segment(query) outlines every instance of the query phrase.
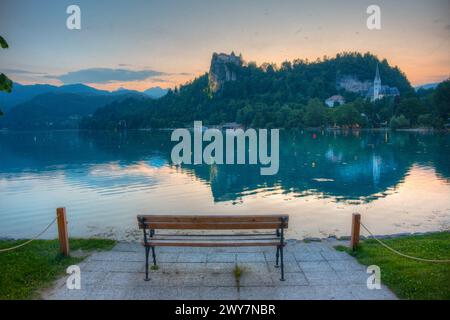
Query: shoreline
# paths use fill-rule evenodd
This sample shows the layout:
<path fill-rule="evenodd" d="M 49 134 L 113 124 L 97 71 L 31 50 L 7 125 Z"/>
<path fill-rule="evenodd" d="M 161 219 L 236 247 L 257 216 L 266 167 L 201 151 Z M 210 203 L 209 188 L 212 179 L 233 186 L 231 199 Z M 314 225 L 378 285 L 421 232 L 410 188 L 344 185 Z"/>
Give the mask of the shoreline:
<path fill-rule="evenodd" d="M 350 128 L 328 127 L 310 127 L 302 128 L 273 128 L 276 129 L 290 131 L 346 131 L 344 132 L 352 131 L 356 132 L 360 131 L 367 132 L 409 132 L 432 133 L 450 133 L 450 129 L 424 128 L 415 128 L 393 129 L 385 127 L 386 128 Z M 16 129 L 0 128 L 0 133 L 17 132 L 90 132 L 102 132 L 106 131 L 110 132 L 133 131 L 142 131 L 146 132 L 157 131 L 173 131 L 179 128 L 133 128 L 117 130 L 118 129 L 92 129 L 78 128 L 56 129 L 37 129 L 33 130 L 27 129 L 22 130 Z M 191 129 L 190 126 L 180 127 L 181 128 L 187 129 Z M 249 128 L 241 128 L 245 130 Z M 261 128 L 253 128 L 256 129 L 263 129 Z"/>
<path fill-rule="evenodd" d="M 450 233 L 450 229 L 446 230 L 440 230 L 421 232 L 406 232 L 391 234 L 382 234 L 374 235 L 375 238 L 380 239 L 395 239 L 404 237 L 419 236 L 424 236 L 439 233 Z M 286 238 L 286 241 L 290 242 L 305 243 L 315 242 L 332 241 L 350 241 L 351 236 L 337 236 L 331 235 L 327 237 L 306 237 L 302 239 L 294 238 Z M 88 237 L 71 237 L 71 239 L 83 239 L 87 240 L 92 239 L 98 239 L 113 240 L 118 242 L 127 243 L 140 243 L 140 240 L 134 240 L 116 239 L 107 237 L 95 236 Z M 20 238 L 0 237 L 0 241 L 23 241 L 30 240 L 27 238 Z M 360 235 L 360 239 L 363 240 L 371 239 L 371 236 Z M 37 240 L 55 240 L 51 239 L 43 238 Z"/>

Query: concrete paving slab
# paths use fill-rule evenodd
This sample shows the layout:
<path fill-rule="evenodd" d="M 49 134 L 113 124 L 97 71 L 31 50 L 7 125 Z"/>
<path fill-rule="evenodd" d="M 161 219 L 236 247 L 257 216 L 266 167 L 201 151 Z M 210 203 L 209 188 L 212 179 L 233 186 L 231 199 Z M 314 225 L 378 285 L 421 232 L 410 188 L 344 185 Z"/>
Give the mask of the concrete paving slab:
<path fill-rule="evenodd" d="M 389 290 L 384 286 L 383 285 L 381 290 L 369 290 L 366 285 L 358 285 L 356 286 L 349 286 L 349 290 L 350 288 L 352 295 L 356 298 L 354 299 L 363 300 L 389 300 L 396 299 L 396 296 Z"/>
<path fill-rule="evenodd" d="M 367 269 L 346 253 L 335 251 L 331 242 L 327 241 L 307 243 L 289 240 L 285 250 L 285 281 L 280 281 L 280 269 L 275 267 L 275 248 L 156 248 L 158 269 L 149 271 L 150 282 L 144 281 L 144 249 L 139 243 L 118 243 L 110 252 L 96 252 L 80 264 L 82 286 L 81 290 L 68 290 L 65 283 L 66 277 L 59 278 L 52 288 L 43 294 L 43 299 L 56 299 L 85 300 L 106 299 L 110 300 L 123 299 L 161 299 L 166 300 L 189 299 L 225 299 L 232 300 L 261 299 L 265 300 L 280 299 L 396 299 L 395 295 L 384 286 L 379 290 L 368 290 L 366 283 L 369 275 L 365 273 Z M 233 271 L 237 265 L 243 271 L 238 283 Z"/>
<path fill-rule="evenodd" d="M 344 282 L 351 285 L 358 285 L 362 286 L 366 285 L 369 274 L 366 273 L 366 271 L 348 270 L 344 270 L 346 271 L 338 271 L 336 272 L 339 278 Z"/>
<path fill-rule="evenodd" d="M 211 253 L 207 255 L 207 262 L 221 262 L 232 263 L 236 263 L 237 260 L 236 256 L 238 255 L 235 253 Z"/>
<path fill-rule="evenodd" d="M 308 281 L 305 276 L 303 272 L 299 272 L 301 273 L 285 273 L 284 277 L 286 281 L 281 281 L 281 274 L 277 274 L 271 273 L 271 277 L 275 286 L 279 287 L 292 286 L 305 286 L 309 285 Z"/>
<path fill-rule="evenodd" d="M 300 267 L 297 262 L 293 261 L 294 262 L 285 262 L 284 265 L 285 269 L 285 273 L 298 272 L 302 272 L 301 268 Z M 280 274 L 280 266 L 276 267 L 274 262 L 271 262 L 271 260 L 268 264 L 269 272 L 274 273 Z"/>
<path fill-rule="evenodd" d="M 320 253 L 321 252 L 312 252 L 302 251 L 298 251 L 293 254 L 296 261 L 302 261 L 306 262 L 311 261 L 321 261 L 325 259 Z"/>
<path fill-rule="evenodd" d="M 319 271 L 305 271 L 304 273 L 309 285 L 313 286 L 317 286 L 330 285 L 330 286 L 347 284 L 348 283 L 338 276 L 338 274 L 334 271 L 327 271 L 323 272 Z"/>
<path fill-rule="evenodd" d="M 276 250 L 273 251 L 264 253 L 266 261 L 273 262 L 277 261 L 276 260 Z M 295 262 L 296 260 L 294 253 L 290 252 L 285 252 L 284 255 L 284 261 L 287 262 Z"/>
<path fill-rule="evenodd" d="M 237 254 L 237 262 L 266 262 L 266 261 L 264 253 L 260 252 L 254 252 L 250 253 L 241 253 Z"/>
<path fill-rule="evenodd" d="M 351 260 L 327 260 L 328 263 L 331 267 L 333 269 L 336 271 L 344 271 L 349 270 L 358 271 L 362 271 L 366 270 L 366 267 L 360 264 L 355 260 Z"/>
<path fill-rule="evenodd" d="M 298 262 L 299 267 L 304 271 L 328 272 L 334 271 L 326 259 L 321 261 L 302 261 Z"/>

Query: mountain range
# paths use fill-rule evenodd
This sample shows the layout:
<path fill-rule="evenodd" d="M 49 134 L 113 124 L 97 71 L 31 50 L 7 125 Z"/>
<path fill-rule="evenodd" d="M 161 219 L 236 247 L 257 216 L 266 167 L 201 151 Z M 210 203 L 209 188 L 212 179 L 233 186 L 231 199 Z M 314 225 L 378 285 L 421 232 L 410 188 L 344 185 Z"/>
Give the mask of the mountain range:
<path fill-rule="evenodd" d="M 74 84 L 59 86 L 45 84 L 23 85 L 19 83 L 14 83 L 13 90 L 11 93 L 0 92 L 0 106 L 4 112 L 17 105 L 28 101 L 41 94 L 52 93 L 67 93 L 87 95 L 112 95 L 133 94 L 156 99 L 160 98 L 165 95 L 168 91 L 167 89 L 163 89 L 159 87 L 150 88 L 142 92 L 120 88 L 118 90 L 111 92 L 105 90 L 101 90 L 82 84 Z"/>
<path fill-rule="evenodd" d="M 15 82 L 12 93 L 0 92 L 0 105 L 5 115 L 0 118 L 0 128 L 17 129 L 76 129 L 81 118 L 92 114 L 99 108 L 114 102 L 119 102 L 127 99 L 144 100 L 158 99 L 165 95 L 168 90 L 158 87 L 149 89 L 144 92 L 140 92 L 121 88 L 112 92 L 101 90 L 82 84 L 76 84 L 59 86 L 55 86 L 46 84 L 24 85 Z"/>
<path fill-rule="evenodd" d="M 418 91 L 422 89 L 423 90 L 430 90 L 430 89 L 432 90 L 437 88 L 440 83 L 441 82 L 434 82 L 436 83 L 431 83 L 425 84 L 418 86 L 415 87 L 415 90 Z"/>

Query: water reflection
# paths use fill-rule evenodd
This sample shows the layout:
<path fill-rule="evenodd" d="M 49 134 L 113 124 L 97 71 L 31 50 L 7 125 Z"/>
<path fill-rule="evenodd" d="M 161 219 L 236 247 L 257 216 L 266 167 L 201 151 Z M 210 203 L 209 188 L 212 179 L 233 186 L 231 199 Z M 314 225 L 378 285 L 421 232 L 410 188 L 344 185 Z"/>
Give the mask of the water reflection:
<path fill-rule="evenodd" d="M 31 215 L 30 211 L 48 210 L 56 202 L 49 198 L 59 195 L 82 211 L 89 221 L 101 221 L 102 211 L 117 211 L 118 217 L 127 209 L 157 209 L 161 212 L 185 211 L 214 212 L 221 203 L 220 209 L 228 212 L 255 210 L 263 203 L 267 212 L 273 212 L 283 206 L 287 209 L 289 200 L 303 197 L 302 208 L 317 212 L 310 203 L 322 199 L 336 203 L 335 207 L 367 204 L 397 192 L 411 173 L 420 169 L 434 171 L 428 178 L 431 186 L 435 179 L 448 190 L 450 173 L 450 136 L 443 134 L 372 132 L 318 132 L 282 131 L 280 137 L 280 169 L 276 176 L 261 176 L 259 166 L 241 165 L 229 165 L 173 166 L 170 161 L 170 153 L 174 144 L 170 140 L 170 131 L 93 132 L 55 131 L 51 132 L 0 132 L 0 218 L 5 227 L 0 229 L 0 234 L 20 234 L 19 229 L 11 233 L 14 228 L 11 220 Z M 443 200 L 444 213 L 450 201 L 448 194 Z M 430 187 L 422 184 L 416 186 L 418 193 Z M 159 196 L 151 203 L 147 202 L 154 194 Z M 231 203 L 236 209 L 225 209 Z M 33 201 L 35 208 L 30 204 L 26 205 L 27 201 Z M 21 196 L 25 203 L 16 202 Z M 132 198 L 136 203 L 127 203 Z M 101 201 L 103 208 L 97 207 Z M 117 217 L 119 223 L 123 218 Z"/>
<path fill-rule="evenodd" d="M 280 186 L 285 192 L 294 192 L 300 195 L 316 193 L 343 199 L 370 199 L 374 196 L 390 189 L 402 181 L 409 168 L 415 163 L 421 166 L 434 167 L 444 180 L 450 177 L 449 135 L 420 134 L 416 133 L 330 132 L 315 133 L 290 131 L 281 133 L 280 150 L 280 172 L 274 176 L 260 176 L 258 166 L 243 165 L 183 166 L 183 171 L 196 176 L 211 185 L 215 201 L 225 201 L 238 198 L 243 192 L 260 189 Z M 131 186 L 135 184 L 149 183 L 148 174 L 140 174 L 151 168 L 170 166 L 170 152 L 173 145 L 168 132 L 75 132 L 6 133 L 0 135 L 1 160 L 0 173 L 12 177 L 23 172 L 36 172 L 41 173 L 46 171 L 76 169 L 69 174 L 68 178 L 76 179 L 80 173 L 90 173 L 92 179 L 83 181 L 96 189 L 98 183 L 125 185 Z M 109 172 L 108 166 L 116 173 L 120 167 L 122 174 L 109 176 L 107 182 L 96 179 L 102 170 Z M 147 165 L 147 169 L 135 165 L 143 163 Z"/>

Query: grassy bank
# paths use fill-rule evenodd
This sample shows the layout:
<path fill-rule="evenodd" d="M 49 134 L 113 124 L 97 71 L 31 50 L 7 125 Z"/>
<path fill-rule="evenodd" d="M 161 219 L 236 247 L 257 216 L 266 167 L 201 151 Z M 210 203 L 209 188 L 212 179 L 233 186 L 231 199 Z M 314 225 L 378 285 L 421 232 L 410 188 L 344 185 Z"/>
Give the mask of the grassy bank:
<path fill-rule="evenodd" d="M 356 252 L 352 252 L 348 249 L 338 248 L 338 249 L 347 251 L 352 255 L 356 257 L 359 262 L 365 265 L 378 265 L 381 269 L 381 276 L 382 282 L 388 286 L 399 298 L 406 299 L 450 299 L 450 263 L 438 263 L 420 262 L 404 258 L 395 254 L 381 246 L 379 243 L 372 239 L 362 242 Z M 385 243 L 402 253 L 417 257 L 429 259 L 450 259 L 450 231 L 417 236 L 408 236 L 382 240 Z"/>
<path fill-rule="evenodd" d="M 101 239 L 70 239 L 70 245 L 73 257 L 63 257 L 59 252 L 59 242 L 56 240 L 37 240 L 21 248 L 8 252 L 0 253 L 0 299 L 28 299 L 39 298 L 38 290 L 48 286 L 59 276 L 65 273 L 66 268 L 70 265 L 76 264 L 82 261 L 89 251 L 100 250 L 110 250 L 114 245 L 116 241 Z M 15 246 L 24 241 L 16 241 L 2 240 L 0 243 L 0 249 Z"/>

